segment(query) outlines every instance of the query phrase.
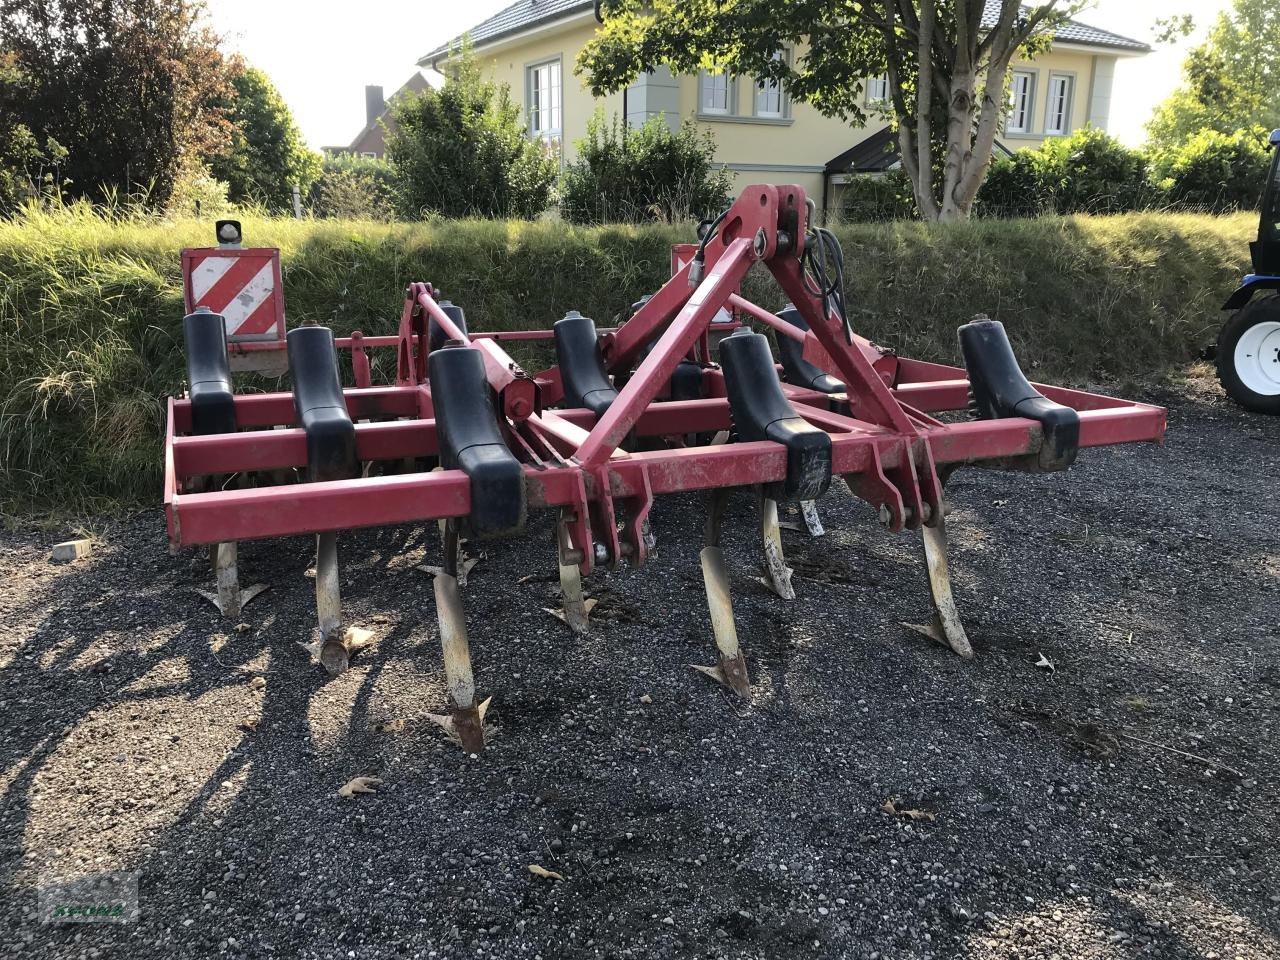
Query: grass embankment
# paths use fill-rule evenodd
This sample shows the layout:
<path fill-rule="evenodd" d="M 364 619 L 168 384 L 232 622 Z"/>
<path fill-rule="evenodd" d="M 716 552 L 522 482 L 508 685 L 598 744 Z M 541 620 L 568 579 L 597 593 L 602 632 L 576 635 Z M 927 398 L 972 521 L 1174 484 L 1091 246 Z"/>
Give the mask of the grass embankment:
<path fill-rule="evenodd" d="M 1122 216 L 937 224 L 902 223 L 842 226 L 850 304 L 858 331 L 909 356 L 954 362 L 956 326 L 980 311 L 1006 323 L 1023 364 L 1038 378 L 1073 382 L 1154 375 L 1191 358 L 1221 322 L 1218 306 L 1244 269 L 1255 217 L 1139 214 Z M 209 222 L 119 223 L 69 213 L 0 224 L 0 500 L 5 511 L 46 507 L 69 512 L 157 500 L 164 397 L 183 385 L 179 249 L 209 244 Z M 432 280 L 465 308 L 472 329 L 544 328 L 573 307 L 607 325 L 667 277 L 670 244 L 693 235 L 685 226 L 571 228 L 561 224 L 486 222 L 403 224 L 250 220 L 244 226 L 249 243 L 282 248 L 287 316 L 291 324 L 314 318 L 339 332 L 394 333 L 404 285 L 414 279 Z M 766 306 L 777 306 L 777 296 L 754 276 L 747 290 Z"/>

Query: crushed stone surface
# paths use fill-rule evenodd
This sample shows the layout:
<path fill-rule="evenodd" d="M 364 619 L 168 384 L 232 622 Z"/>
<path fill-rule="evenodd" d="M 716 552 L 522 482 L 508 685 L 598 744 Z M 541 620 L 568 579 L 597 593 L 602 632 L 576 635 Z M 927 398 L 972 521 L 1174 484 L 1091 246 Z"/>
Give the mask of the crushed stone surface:
<path fill-rule="evenodd" d="M 375 638 L 332 680 L 300 648 L 315 620 L 309 538 L 241 543 L 241 581 L 272 587 L 230 623 L 194 592 L 213 583 L 204 551 L 169 553 L 159 508 L 100 525 L 90 557 L 55 565 L 49 551 L 68 531 L 18 527 L 0 539 L 0 957 L 845 958 L 1274 958 L 1280 955 L 1280 638 L 1280 420 L 1247 415 L 1222 402 L 1156 396 L 1172 404 L 1167 443 L 1085 451 L 1069 473 L 1042 476 L 963 469 L 950 482 L 955 593 L 977 656 L 969 663 L 901 626 L 930 615 L 919 535 L 888 535 L 839 482 L 819 504 L 827 536 L 784 532 L 798 599 L 785 603 L 762 587 L 753 497 L 735 493 L 724 535 L 737 621 L 753 684 L 754 702 L 742 704 L 688 666 L 715 662 L 698 562 L 704 507 L 700 497 L 661 498 L 652 514 L 659 547 L 648 568 L 592 576 L 593 633 L 580 638 L 542 609 L 558 602 L 551 517 L 536 514 L 524 539 L 469 545 L 480 558 L 463 593 L 479 692 L 492 696 L 490 749 L 474 758 L 448 743 L 427 719 L 446 697 L 430 579 L 416 565 L 440 563 L 437 525 L 350 532 L 340 538 L 345 615 Z M 41 924 L 36 893 L 45 881 L 106 870 L 140 871 L 140 918 L 132 924 Z M 361 775 L 380 779 L 373 792 L 342 799 L 338 789 Z"/>

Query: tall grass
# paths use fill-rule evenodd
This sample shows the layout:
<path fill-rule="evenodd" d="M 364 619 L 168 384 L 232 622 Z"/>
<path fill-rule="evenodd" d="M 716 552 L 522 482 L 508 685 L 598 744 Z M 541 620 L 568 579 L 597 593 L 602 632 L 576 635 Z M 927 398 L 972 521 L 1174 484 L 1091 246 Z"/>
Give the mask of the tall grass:
<path fill-rule="evenodd" d="M 1217 307 L 1246 265 L 1252 216 L 1137 215 L 938 224 L 900 223 L 841 226 L 853 319 L 860 332 L 905 354 L 954 362 L 956 326 L 980 311 L 1005 322 L 1023 363 L 1039 378 L 1077 381 L 1156 374 L 1192 357 L 1220 323 Z M 209 244 L 213 228 L 206 221 L 107 219 L 73 208 L 0 222 L 0 504 L 6 512 L 36 508 L 78 512 L 157 500 L 164 397 L 183 388 L 179 250 Z M 692 228 L 676 226 L 577 228 L 558 223 L 472 221 L 413 224 L 252 218 L 243 223 L 249 244 L 281 247 L 288 320 L 328 323 L 338 332 L 393 333 L 408 281 L 430 279 L 466 308 L 473 329 L 544 328 L 573 307 L 607 325 L 667 277 L 670 243 L 692 238 Z M 778 305 L 777 293 L 753 274 L 747 291 L 767 307 Z"/>

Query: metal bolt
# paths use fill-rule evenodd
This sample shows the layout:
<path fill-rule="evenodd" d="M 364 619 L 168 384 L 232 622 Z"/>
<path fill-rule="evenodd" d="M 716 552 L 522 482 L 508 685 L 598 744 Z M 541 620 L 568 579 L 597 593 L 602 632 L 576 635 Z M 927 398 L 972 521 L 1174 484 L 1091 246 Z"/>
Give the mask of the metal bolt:
<path fill-rule="evenodd" d="M 766 248 L 767 240 L 766 234 L 764 228 L 759 228 L 754 238 L 753 247 L 753 251 L 757 257 L 763 257 Z"/>
<path fill-rule="evenodd" d="M 892 512 L 887 504 L 881 504 L 879 511 L 879 519 L 882 524 L 886 526 L 890 525 L 892 518 Z"/>
<path fill-rule="evenodd" d="M 599 564 L 607 562 L 609 558 L 609 554 L 607 549 L 603 543 L 596 543 L 594 546 L 594 552 L 595 562 Z"/>

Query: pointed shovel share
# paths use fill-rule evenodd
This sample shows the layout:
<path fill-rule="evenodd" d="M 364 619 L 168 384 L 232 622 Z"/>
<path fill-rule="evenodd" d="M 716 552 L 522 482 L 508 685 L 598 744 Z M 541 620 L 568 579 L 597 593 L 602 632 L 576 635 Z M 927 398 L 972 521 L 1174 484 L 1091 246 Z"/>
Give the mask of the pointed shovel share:
<path fill-rule="evenodd" d="M 970 466 L 1037 473 L 1070 468 L 1083 448 L 1161 440 L 1166 431 L 1166 411 L 1155 406 L 1027 381 L 1002 326 L 983 317 L 958 329 L 964 367 L 912 360 L 859 335 L 840 291 L 848 263 L 800 185 L 756 184 L 671 252 L 671 277 L 657 290 L 607 291 L 634 304 L 619 326 L 603 330 L 567 303 L 536 330 L 494 330 L 424 280 L 406 285 L 397 333 L 376 337 L 302 324 L 286 331 L 278 250 L 245 247 L 238 224 L 221 223 L 218 246 L 182 251 L 187 392 L 167 399 L 163 502 L 171 548 L 212 547 L 217 588 L 208 594 L 226 615 L 235 617 L 260 588 L 240 588 L 239 545 L 244 540 L 290 538 L 316 546 L 316 625 L 306 645 L 314 663 L 339 674 L 372 638 L 344 618 L 340 558 L 364 548 L 350 530 L 415 525 L 442 548 L 427 558 L 441 650 L 444 702 L 431 717 L 452 741 L 474 753 L 486 747 L 489 674 L 474 669 L 465 601 L 493 587 L 493 577 L 471 577 L 460 545 L 555 532 L 556 570 L 520 578 L 558 583 L 556 615 L 569 629 L 539 631 L 558 643 L 607 626 L 590 620 L 592 578 L 607 570 L 645 569 L 657 542 L 653 506 L 660 496 L 706 496 L 708 515 L 699 561 L 715 661 L 694 667 L 745 701 L 753 697 L 745 647 L 735 620 L 732 585 L 758 573 L 734 570 L 722 529 L 727 506 L 754 496 L 759 523 L 750 536 L 766 588 L 783 601 L 796 599 L 798 584 L 784 554 L 783 524 L 818 538 L 825 532 L 817 503 L 838 475 L 890 535 L 920 536 L 931 610 L 916 629 L 966 659 L 982 641 L 980 630 L 966 631 L 951 574 L 964 555 L 949 553 L 945 482 Z M 528 611 L 496 606 L 483 635 L 501 636 L 523 628 Z M 555 362 L 527 372 L 503 347 L 513 340 L 536 345 Z M 741 296 L 747 275 L 775 285 L 776 313 Z M 406 609 L 426 602 L 425 583 L 416 574 L 408 580 Z M 288 369 L 293 383 L 288 391 L 252 377 Z M 803 543 L 810 555 L 847 541 L 837 535 Z M 843 594 L 803 581 L 829 604 Z M 395 370 L 378 385 L 373 371 Z"/>
<path fill-rule="evenodd" d="M 191 428 L 194 435 L 207 436 L 236 433 L 238 429 L 224 318 L 202 307 L 183 318 Z M 244 607 L 268 587 L 259 583 L 242 590 L 239 578 L 238 545 L 234 540 L 212 545 L 215 587 L 213 591 L 198 589 L 198 593 L 210 601 L 227 619 L 238 619 Z"/>
<path fill-rule="evenodd" d="M 330 328 L 309 325 L 296 328 L 287 334 L 287 356 L 292 377 L 294 409 L 305 436 L 307 463 L 306 479 L 310 483 L 348 481 L 361 476 L 362 472 L 356 449 L 355 428 L 348 411 L 339 378 L 335 339 Z M 350 654 L 367 640 L 367 631 L 352 632 L 343 626 L 337 530 L 327 530 L 316 534 L 315 586 L 317 625 L 307 649 L 331 677 L 348 670 Z"/>
<path fill-rule="evenodd" d="M 484 750 L 483 711 L 476 701 L 466 620 L 458 584 L 458 539 L 463 528 L 472 538 L 481 539 L 507 536 L 522 530 L 528 516 L 524 470 L 501 436 L 481 352 L 450 342 L 429 355 L 429 378 L 438 391 L 435 407 L 441 465 L 445 471 L 458 470 L 467 478 L 471 510 L 465 519 L 446 520 L 443 538 L 443 573 L 434 577 L 433 586 L 442 651 L 451 706 L 451 725 L 444 729 L 471 753 Z"/>

